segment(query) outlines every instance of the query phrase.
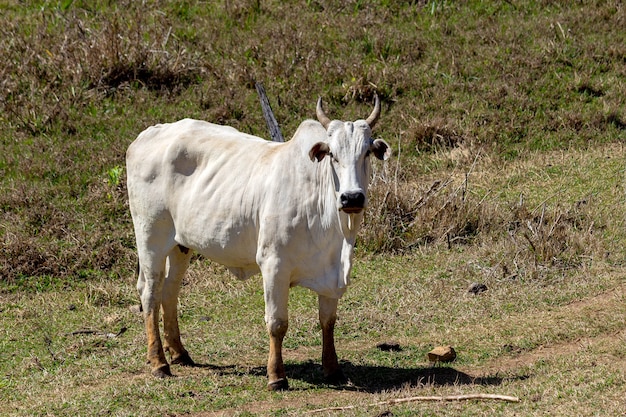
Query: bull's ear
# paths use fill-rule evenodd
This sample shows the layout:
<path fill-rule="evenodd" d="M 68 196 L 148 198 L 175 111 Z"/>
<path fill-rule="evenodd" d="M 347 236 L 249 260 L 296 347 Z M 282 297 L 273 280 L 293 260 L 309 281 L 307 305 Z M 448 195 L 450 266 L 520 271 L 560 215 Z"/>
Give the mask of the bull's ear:
<path fill-rule="evenodd" d="M 370 149 L 378 159 L 382 160 L 386 160 L 390 157 L 392 152 L 390 147 L 383 139 L 377 139 L 373 141 Z"/>
<path fill-rule="evenodd" d="M 317 160 L 319 163 L 329 152 L 330 154 L 330 149 L 327 143 L 323 142 L 318 142 L 313 145 L 313 146 L 309 152 L 309 156 L 312 162 L 313 161 Z"/>

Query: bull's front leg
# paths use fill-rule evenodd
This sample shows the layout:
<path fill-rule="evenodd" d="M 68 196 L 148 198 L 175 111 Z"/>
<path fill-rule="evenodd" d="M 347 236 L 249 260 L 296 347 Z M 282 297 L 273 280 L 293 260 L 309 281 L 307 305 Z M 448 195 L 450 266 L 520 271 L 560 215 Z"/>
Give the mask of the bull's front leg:
<path fill-rule="evenodd" d="M 334 342 L 334 329 L 336 321 L 336 317 L 338 299 L 318 295 L 319 307 L 319 318 L 322 331 L 322 340 L 323 344 L 322 353 L 322 365 L 325 378 L 331 383 L 344 383 L 346 379 L 339 365 Z"/>
<path fill-rule="evenodd" d="M 282 353 L 282 346 L 283 340 L 288 328 L 288 298 L 289 284 L 282 285 L 271 278 L 269 279 L 264 276 L 265 312 L 265 320 L 270 339 L 269 356 L 267 365 L 268 389 L 272 391 L 284 390 L 288 389 L 288 383 L 283 362 Z"/>
<path fill-rule="evenodd" d="M 267 326 L 270 339 L 270 347 L 267 367 L 268 385 L 268 389 L 272 391 L 284 390 L 288 389 L 288 383 L 284 367 L 282 355 L 282 343 L 288 328 L 288 322 L 285 320 L 275 319 L 271 319 L 267 322 Z"/>

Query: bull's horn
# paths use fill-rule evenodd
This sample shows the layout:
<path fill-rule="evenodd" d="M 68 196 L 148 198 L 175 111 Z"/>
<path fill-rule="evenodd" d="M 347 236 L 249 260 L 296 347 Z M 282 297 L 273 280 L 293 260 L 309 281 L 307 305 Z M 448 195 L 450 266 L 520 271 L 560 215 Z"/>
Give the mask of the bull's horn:
<path fill-rule="evenodd" d="M 318 120 L 323 126 L 323 127 L 327 129 L 331 121 L 325 114 L 322 108 L 322 99 L 323 98 L 319 97 L 317 104 L 316 112 Z"/>
<path fill-rule="evenodd" d="M 366 122 L 372 130 L 380 115 L 381 108 L 380 103 L 380 101 L 378 96 L 375 92 L 375 104 L 374 109 L 370 115 L 366 120 Z"/>

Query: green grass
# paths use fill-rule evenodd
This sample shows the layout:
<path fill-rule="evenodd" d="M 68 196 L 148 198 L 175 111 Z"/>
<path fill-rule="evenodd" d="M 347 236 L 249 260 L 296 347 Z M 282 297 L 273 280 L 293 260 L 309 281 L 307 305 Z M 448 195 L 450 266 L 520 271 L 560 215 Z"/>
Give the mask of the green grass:
<path fill-rule="evenodd" d="M 466 294 L 460 254 L 431 254 L 417 256 L 379 256 L 357 263 L 354 286 L 341 303 L 336 343 L 347 374 L 353 382 L 352 397 L 324 384 L 319 363 L 321 345 L 316 320 L 315 299 L 309 291 L 295 289 L 290 298 L 292 321 L 286 341 L 285 357 L 292 385 L 290 393 L 274 394 L 265 392 L 264 364 L 267 346 L 258 281 L 226 281 L 222 275 L 199 262 L 192 265 L 191 278 L 198 281 L 186 286 L 181 301 L 181 323 L 184 339 L 195 360 L 207 367 L 191 369 L 173 368 L 179 377 L 166 381 L 153 380 L 145 369 L 143 324 L 127 307 L 137 301 L 125 297 L 134 292 L 132 283 L 94 282 L 85 290 L 3 295 L 2 327 L 3 361 L 2 397 L 13 416 L 45 413 L 90 415 L 100 413 L 150 415 L 244 408 L 249 405 L 275 410 L 307 410 L 307 397 L 315 404 L 353 404 L 356 394 L 360 404 L 388 398 L 417 395 L 447 395 L 478 392 L 516 395 L 522 398 L 522 405 L 481 404 L 393 406 L 394 413 L 423 411 L 455 416 L 461 409 L 478 415 L 494 408 L 504 413 L 532 414 L 555 408 L 585 414 L 600 402 L 616 412 L 626 381 L 620 367 L 623 361 L 624 280 L 613 270 L 592 269 L 564 277 L 571 287 L 564 291 L 562 282 L 538 284 L 487 280 L 489 291 L 476 297 Z M 424 354 L 437 344 L 452 344 L 460 355 L 454 364 L 430 370 Z M 404 349 L 400 352 L 380 352 L 375 345 L 383 341 L 397 341 Z M 113 340 L 101 334 L 71 334 L 85 328 L 116 334 L 122 326 L 129 329 Z M 542 355 L 542 349 L 556 347 L 552 353 Z M 522 364 L 505 364 L 518 357 Z M 363 407 L 354 416 L 371 411 Z M 594 280 L 585 277 L 597 273 Z"/>
<path fill-rule="evenodd" d="M 298 415 L 315 408 L 359 404 L 341 415 L 376 415 L 388 410 L 395 415 L 623 415 L 625 252 L 623 143 L 626 139 L 626 32 L 622 29 L 626 11 L 618 2 L 586 1 L 568 5 L 550 1 L 480 2 L 370 0 L 285 2 L 263 1 L 117 3 L 74 0 L 0 3 L 0 53 L 0 364 L 0 406 L 7 415 L 212 415 Z M 183 338 L 194 359 L 206 367 L 173 370 L 179 376 L 163 382 L 149 377 L 142 320 L 128 309 L 138 303 L 134 284 L 135 246 L 127 203 L 124 154 L 131 141 L 149 125 L 190 117 L 231 125 L 245 132 L 268 137 L 253 81 L 263 82 L 284 135 L 289 138 L 303 119 L 314 117 L 315 99 L 322 96 L 331 117 L 354 120 L 369 113 L 374 92 L 383 100 L 383 113 L 374 135 L 390 142 L 396 157 L 384 164 L 378 163 L 365 225 L 358 241 L 352 287 L 340 303 L 336 346 L 351 384 L 339 388 L 324 384 L 320 363 L 321 343 L 315 295 L 297 287 L 290 295 L 290 329 L 285 342 L 285 357 L 292 390 L 284 393 L 265 392 L 267 343 L 263 320 L 263 299 L 259 276 L 242 283 L 231 278 L 222 267 L 195 258 L 185 283 L 179 311 Z M 370 407 L 362 405 L 398 397 L 478 393 L 516 394 L 522 402 L 415 403 Z M 453 344 L 459 355 L 456 363 L 430 369 L 424 355 L 439 344 Z M 472 281 L 486 284 L 488 291 L 475 297 L 465 292 Z M 375 345 L 391 341 L 401 344 L 402 352 L 381 352 Z M 88 328 L 102 333 L 72 334 Z"/>

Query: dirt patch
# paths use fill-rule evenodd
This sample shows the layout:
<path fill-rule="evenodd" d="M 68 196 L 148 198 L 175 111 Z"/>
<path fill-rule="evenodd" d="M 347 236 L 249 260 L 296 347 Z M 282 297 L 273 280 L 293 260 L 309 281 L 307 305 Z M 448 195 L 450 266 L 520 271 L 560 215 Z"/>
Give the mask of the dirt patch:
<path fill-rule="evenodd" d="M 472 369 L 479 375 L 502 375 L 514 373 L 524 368 L 531 366 L 539 361 L 573 356 L 582 351 L 587 350 L 593 352 L 597 346 L 603 345 L 617 339 L 621 339 L 626 343 L 626 326 L 622 331 L 595 337 L 590 337 L 580 338 L 575 341 L 546 346 L 541 346 L 536 349 L 512 357 L 498 358 L 477 369 Z M 614 366 L 618 366 L 626 370 L 626 359 L 609 358 L 599 355 L 595 356 L 594 363 L 599 363 L 610 360 Z"/>
<path fill-rule="evenodd" d="M 499 357 L 487 363 L 479 369 L 468 369 L 469 372 L 473 372 L 479 375 L 490 375 L 507 374 L 532 365 L 537 361 L 574 355 L 583 350 L 589 350 L 594 351 L 595 347 L 616 339 L 621 339 L 626 343 L 626 320 L 619 330 L 601 334 L 591 337 L 581 337 L 571 341 L 549 345 L 542 345 L 530 351 L 515 353 L 517 347 L 511 346 L 506 347 L 513 352 L 514 356 Z M 571 303 L 559 309 L 559 313 L 569 317 L 575 317 L 582 314 L 591 314 L 595 311 L 609 312 L 615 311 L 618 303 L 623 304 L 626 296 L 626 285 L 622 285 L 602 294 Z M 622 366 L 626 365 L 626 360 L 621 360 Z"/>

